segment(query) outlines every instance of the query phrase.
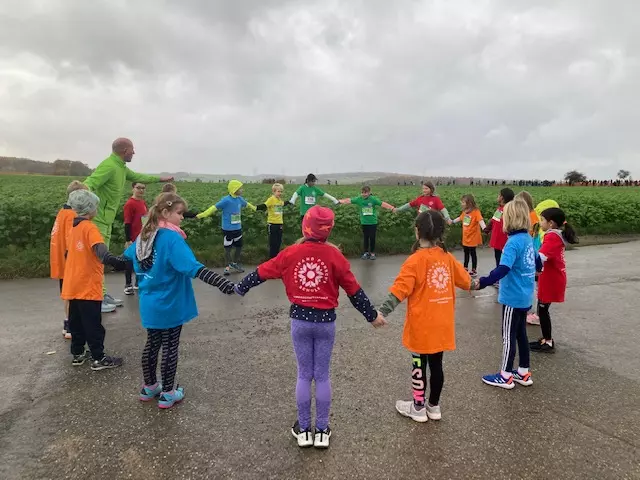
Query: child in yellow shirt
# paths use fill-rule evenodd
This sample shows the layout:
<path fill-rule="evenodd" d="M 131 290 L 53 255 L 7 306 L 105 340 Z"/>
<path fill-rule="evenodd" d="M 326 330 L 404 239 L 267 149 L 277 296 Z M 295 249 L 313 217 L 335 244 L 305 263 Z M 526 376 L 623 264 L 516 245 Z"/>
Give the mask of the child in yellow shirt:
<path fill-rule="evenodd" d="M 290 201 L 283 201 L 282 197 L 284 190 L 283 184 L 275 183 L 272 187 L 272 195 L 262 204 L 256 206 L 257 210 L 267 212 L 268 233 L 269 243 L 269 259 L 276 257 L 280 251 L 283 234 L 283 209 L 285 205 L 289 205 Z"/>

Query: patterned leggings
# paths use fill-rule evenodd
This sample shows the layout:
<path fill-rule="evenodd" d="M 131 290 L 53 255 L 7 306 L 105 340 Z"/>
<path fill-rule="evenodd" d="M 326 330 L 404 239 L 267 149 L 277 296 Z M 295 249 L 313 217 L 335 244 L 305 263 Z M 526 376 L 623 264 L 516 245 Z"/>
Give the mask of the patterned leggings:
<path fill-rule="evenodd" d="M 178 360 L 178 353 L 179 343 L 182 325 L 168 329 L 147 329 L 147 340 L 142 357 L 142 366 L 145 385 L 155 385 L 157 382 L 156 371 L 159 352 L 161 347 L 163 352 L 161 366 L 162 383 L 164 392 L 169 392 L 173 390 Z"/>

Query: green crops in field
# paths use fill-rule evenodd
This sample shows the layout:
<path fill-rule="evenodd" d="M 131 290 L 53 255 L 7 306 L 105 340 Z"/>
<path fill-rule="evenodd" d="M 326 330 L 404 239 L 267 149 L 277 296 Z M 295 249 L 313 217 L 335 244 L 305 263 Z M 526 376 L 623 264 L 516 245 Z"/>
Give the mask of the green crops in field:
<path fill-rule="evenodd" d="M 66 199 L 66 187 L 72 179 L 67 177 L 0 175 L 0 189 L 3 201 L 0 205 L 0 277 L 47 275 L 48 270 L 48 253 L 49 235 L 55 216 Z M 580 234 L 611 234 L 640 233 L 640 189 L 631 187 L 528 187 L 536 203 L 549 198 L 557 200 L 567 214 L 568 221 L 574 225 Z M 188 236 L 188 241 L 201 261 L 214 266 L 220 265 L 222 258 L 220 220 L 218 214 L 207 220 L 185 220 L 182 225 Z M 408 212 L 396 215 L 381 208 L 379 219 L 377 251 L 383 253 L 406 253 L 413 242 L 412 223 L 416 213 Z M 480 187 L 456 186 L 439 188 L 438 192 L 453 218 L 460 213 L 460 196 L 465 193 L 473 193 L 485 219 L 490 219 L 496 207 L 496 197 L 500 187 Z M 349 205 L 334 206 L 336 214 L 336 224 L 331 241 L 340 244 L 346 254 L 360 254 L 361 234 L 357 207 Z M 244 210 L 243 217 L 246 262 L 257 262 L 267 257 L 266 214 Z M 226 184 L 196 183 L 177 183 L 178 193 L 189 202 L 189 208 L 201 211 L 217 201 L 226 194 Z M 420 195 L 420 187 L 387 186 L 373 188 L 374 194 L 397 207 Z M 300 236 L 298 206 L 285 208 L 285 227 L 284 244 L 290 244 Z M 244 198 L 255 204 L 262 203 L 272 193 L 269 185 L 250 184 L 244 186 Z M 113 228 L 111 251 L 121 253 L 124 243 L 124 228 L 121 209 Z M 359 186 L 320 186 L 338 199 L 359 195 Z M 449 229 L 447 243 L 454 246 L 460 240 L 460 228 L 455 226 Z M 160 190 L 161 185 L 149 185 L 147 191 L 147 204 L 151 203 Z M 288 199 L 298 185 L 286 185 L 284 198 Z M 122 199 L 123 205 L 130 194 L 127 190 Z"/>

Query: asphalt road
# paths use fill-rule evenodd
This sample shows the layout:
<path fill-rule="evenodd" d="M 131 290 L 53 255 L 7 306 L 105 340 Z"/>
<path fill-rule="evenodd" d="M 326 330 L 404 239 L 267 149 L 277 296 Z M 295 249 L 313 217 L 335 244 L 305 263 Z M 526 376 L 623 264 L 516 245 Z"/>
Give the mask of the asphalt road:
<path fill-rule="evenodd" d="M 299 450 L 288 430 L 296 417 L 294 394 L 296 367 L 289 336 L 288 305 L 281 283 L 273 281 L 258 287 L 245 298 L 225 297 L 201 282 L 194 281 L 201 316 L 183 329 L 177 381 L 187 389 L 185 402 L 169 411 L 160 411 L 154 402 L 145 405 L 137 400 L 141 377 L 140 357 L 145 337 L 138 318 L 136 297 L 127 297 L 125 306 L 104 317 L 107 352 L 124 356 L 126 365 L 113 371 L 92 372 L 88 367 L 72 368 L 67 342 L 61 336 L 61 305 L 54 280 L 0 282 L 0 379 L 4 387 L 0 407 L 0 479 L 179 479 L 183 478 L 240 479 L 397 479 L 401 478 L 444 479 L 605 479 L 640 478 L 640 303 L 639 242 L 611 246 L 587 247 L 567 253 L 569 281 L 566 304 L 552 306 L 556 355 L 531 354 L 534 386 L 507 391 L 483 385 L 481 375 L 497 371 L 501 354 L 500 313 L 492 288 L 473 297 L 462 291 L 457 300 L 457 351 L 445 354 L 445 384 L 441 403 L 444 419 L 420 425 L 398 415 L 394 408 L 395 399 L 410 399 L 410 356 L 400 344 L 404 307 L 393 314 L 389 328 L 373 330 L 343 297 L 332 367 L 334 399 L 331 420 L 333 435 L 329 451 Z M 386 257 L 373 262 L 352 261 L 354 270 L 370 297 L 379 303 L 398 270 L 402 257 Z M 107 281 L 112 292 L 121 292 L 123 277 L 112 274 Z M 493 256 L 487 251 L 480 254 L 481 272 L 490 269 Z M 530 339 L 539 337 L 538 329 L 529 327 Z"/>

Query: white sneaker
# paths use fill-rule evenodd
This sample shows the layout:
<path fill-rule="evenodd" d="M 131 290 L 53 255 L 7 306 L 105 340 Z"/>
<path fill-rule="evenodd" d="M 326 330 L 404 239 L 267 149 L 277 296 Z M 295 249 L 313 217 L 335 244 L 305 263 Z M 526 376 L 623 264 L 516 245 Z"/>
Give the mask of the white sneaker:
<path fill-rule="evenodd" d="M 439 405 L 431 406 L 427 401 L 426 406 L 426 412 L 429 419 L 434 420 L 440 420 L 441 418 L 441 410 Z"/>
<path fill-rule="evenodd" d="M 329 447 L 329 440 L 331 436 L 331 429 L 327 426 L 326 430 L 321 430 L 317 429 L 315 433 L 314 443 L 314 447 L 317 448 L 325 449 Z"/>
<path fill-rule="evenodd" d="M 101 305 L 101 313 L 110 313 L 115 311 L 116 309 L 116 305 L 112 304 L 106 303 L 103 301 Z"/>
<path fill-rule="evenodd" d="M 134 295 L 134 288 L 130 285 L 126 285 L 124 289 L 124 294 L 128 296 Z"/>
<path fill-rule="evenodd" d="M 406 401 L 398 400 L 396 403 L 396 409 L 402 416 L 408 417 L 417 422 L 423 423 L 428 421 L 427 411 L 425 407 L 419 410 L 416 410 L 413 401 Z"/>
<path fill-rule="evenodd" d="M 114 305 L 118 307 L 123 306 L 124 302 L 120 299 L 113 298 L 110 294 L 106 293 L 104 295 L 103 303 Z"/>
<path fill-rule="evenodd" d="M 307 430 L 303 430 L 301 429 L 298 421 L 297 420 L 291 429 L 292 436 L 296 439 L 299 447 L 306 448 L 310 447 L 314 445 L 314 437 L 311 429 Z"/>

